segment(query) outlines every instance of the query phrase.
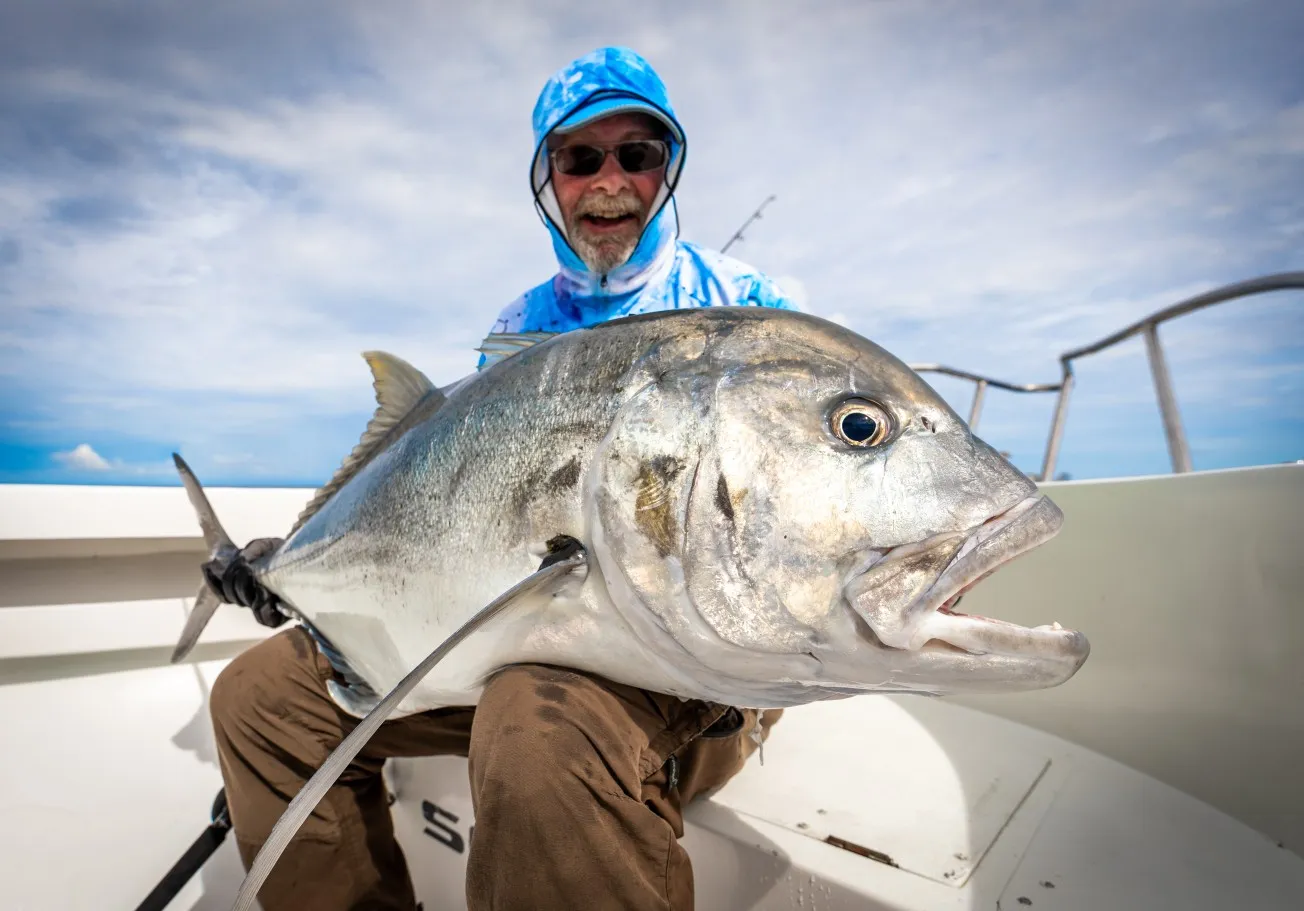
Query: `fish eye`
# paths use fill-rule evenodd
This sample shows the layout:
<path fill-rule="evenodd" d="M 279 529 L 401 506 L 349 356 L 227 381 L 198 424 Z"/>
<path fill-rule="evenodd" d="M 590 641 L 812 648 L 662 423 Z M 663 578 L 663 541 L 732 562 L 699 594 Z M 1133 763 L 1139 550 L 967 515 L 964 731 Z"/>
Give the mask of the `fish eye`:
<path fill-rule="evenodd" d="M 830 418 L 831 430 L 838 439 L 851 446 L 859 448 L 868 448 L 878 445 L 887 437 L 891 428 L 891 418 L 884 408 L 870 401 L 858 399 L 842 402 L 833 412 Z"/>

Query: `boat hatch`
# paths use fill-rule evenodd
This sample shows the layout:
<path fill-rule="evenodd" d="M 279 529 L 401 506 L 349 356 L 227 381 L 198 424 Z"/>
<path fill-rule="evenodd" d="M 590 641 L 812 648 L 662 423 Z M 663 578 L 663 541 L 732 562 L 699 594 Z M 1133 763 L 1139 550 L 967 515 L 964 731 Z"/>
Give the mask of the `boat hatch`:
<path fill-rule="evenodd" d="M 767 740 L 762 763 L 754 759 L 712 799 L 745 817 L 750 816 L 944 884 L 962 887 L 1017 809 L 1051 767 L 1050 755 L 1028 749 L 1026 742 L 1005 742 L 986 736 L 966 737 L 963 728 L 930 726 L 924 697 L 865 697 L 858 720 L 867 721 L 850 730 L 837 701 L 789 709 Z"/>

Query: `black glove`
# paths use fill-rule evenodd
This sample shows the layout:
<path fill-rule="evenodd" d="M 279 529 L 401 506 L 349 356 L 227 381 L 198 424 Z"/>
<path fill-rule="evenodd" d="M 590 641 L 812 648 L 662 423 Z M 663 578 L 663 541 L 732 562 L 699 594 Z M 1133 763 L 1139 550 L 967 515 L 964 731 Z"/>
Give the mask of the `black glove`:
<path fill-rule="evenodd" d="M 202 565 L 203 576 L 209 588 L 225 602 L 250 608 L 259 623 L 272 628 L 278 627 L 291 618 L 280 610 L 278 598 L 262 586 L 255 577 L 248 563 L 274 550 L 283 543 L 283 539 L 274 538 L 254 539 L 244 547 L 235 558 L 228 563 L 215 559 Z"/>

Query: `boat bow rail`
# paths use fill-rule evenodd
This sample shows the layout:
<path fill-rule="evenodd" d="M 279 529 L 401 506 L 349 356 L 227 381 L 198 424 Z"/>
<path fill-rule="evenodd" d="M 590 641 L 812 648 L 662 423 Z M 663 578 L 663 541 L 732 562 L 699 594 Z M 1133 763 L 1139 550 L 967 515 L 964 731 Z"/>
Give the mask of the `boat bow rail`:
<path fill-rule="evenodd" d="M 1143 334 L 1174 474 L 1192 471 L 1190 452 L 1158 330 L 1163 323 L 1208 307 L 1266 292 L 1304 289 L 1304 270 L 1267 275 L 1221 287 L 1166 307 L 1096 342 L 1066 352 L 1060 356 L 1062 379 L 1057 383 L 1038 383 L 1016 384 L 938 364 L 911 364 L 911 368 L 920 373 L 937 373 L 971 381 L 976 385 L 967 424 L 976 431 L 986 390 L 991 387 L 1018 393 L 1058 393 L 1040 478 L 1053 479 L 1066 419 L 1068 403 L 1075 382 L 1072 361 L 1101 352 L 1139 334 Z"/>

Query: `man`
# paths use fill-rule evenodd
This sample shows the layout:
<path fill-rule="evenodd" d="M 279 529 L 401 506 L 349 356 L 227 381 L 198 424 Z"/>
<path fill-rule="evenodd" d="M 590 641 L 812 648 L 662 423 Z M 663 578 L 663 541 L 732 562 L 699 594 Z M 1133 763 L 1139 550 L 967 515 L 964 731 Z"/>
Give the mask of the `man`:
<path fill-rule="evenodd" d="M 564 331 L 622 316 L 667 309 L 719 305 L 751 305 L 799 309 L 772 280 L 739 261 L 679 240 L 674 192 L 682 170 L 687 142 L 659 77 L 639 55 L 625 49 L 605 47 L 573 62 L 547 82 L 534 109 L 535 153 L 531 169 L 531 185 L 537 208 L 550 232 L 560 269 L 555 277 L 528 292 L 503 310 L 493 332 Z"/>
<path fill-rule="evenodd" d="M 469 850 L 466 894 L 470 909 L 690 909 L 693 905 L 693 872 L 681 845 L 683 805 L 734 776 L 779 715 L 677 699 L 560 668 L 526 665 L 505 669 L 488 682 L 478 706 L 442 709 L 387 721 L 306 821 L 258 896 L 265 911 L 416 908 L 406 863 L 394 837 L 380 769 L 387 758 L 451 754 L 468 757 L 476 826 Z M 566 331 L 632 313 L 722 304 L 796 308 L 771 280 L 737 261 L 678 240 L 673 193 L 684 162 L 685 138 L 658 75 L 629 49 L 605 48 L 578 59 L 547 81 L 534 111 L 535 153 L 531 173 L 535 202 L 553 238 L 560 272 L 501 311 L 493 332 Z M 358 722 L 327 687 L 365 687 L 341 655 L 297 626 L 271 637 L 232 660 L 213 686 L 211 711 L 236 841 L 246 869 L 293 796 Z M 261 622 L 276 628 L 287 619 L 238 561 L 205 567 L 209 584 L 228 601 L 252 607 Z M 249 560 L 277 542 L 265 540 L 248 545 L 243 555 Z"/>

